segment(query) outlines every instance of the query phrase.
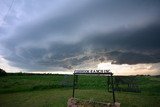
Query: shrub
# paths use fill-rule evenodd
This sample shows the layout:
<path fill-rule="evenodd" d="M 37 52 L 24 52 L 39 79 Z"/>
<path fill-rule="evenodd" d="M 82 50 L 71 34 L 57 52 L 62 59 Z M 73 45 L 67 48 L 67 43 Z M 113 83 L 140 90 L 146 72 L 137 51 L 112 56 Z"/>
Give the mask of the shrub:
<path fill-rule="evenodd" d="M 0 68 L 0 76 L 5 76 L 6 74 L 5 70 L 4 70 Z"/>

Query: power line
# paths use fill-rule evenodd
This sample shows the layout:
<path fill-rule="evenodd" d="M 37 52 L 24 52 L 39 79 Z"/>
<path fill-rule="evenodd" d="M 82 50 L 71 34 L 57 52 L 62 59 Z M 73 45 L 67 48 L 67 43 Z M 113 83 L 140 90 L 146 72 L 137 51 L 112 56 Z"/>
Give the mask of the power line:
<path fill-rule="evenodd" d="M 3 22 L 6 21 L 8 15 L 15 1 L 16 0 L 12 0 L 11 4 L 8 9 L 8 10 L 3 19 L 2 26 L 3 24 Z"/>

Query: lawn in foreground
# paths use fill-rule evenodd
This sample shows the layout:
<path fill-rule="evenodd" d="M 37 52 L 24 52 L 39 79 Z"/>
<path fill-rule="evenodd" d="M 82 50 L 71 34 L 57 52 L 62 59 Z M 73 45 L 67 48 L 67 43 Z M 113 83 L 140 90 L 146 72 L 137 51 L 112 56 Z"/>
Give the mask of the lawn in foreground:
<path fill-rule="evenodd" d="M 17 75 L 13 74 L 15 75 L 9 75 L 2 77 L 0 77 L 0 107 L 66 107 L 67 105 L 67 101 L 72 95 L 72 80 L 73 80 L 72 76 L 62 75 Z M 138 85 L 139 84 L 142 91 L 142 93 L 120 92 L 115 92 L 116 96 L 116 101 L 120 102 L 121 103 L 121 107 L 158 107 L 160 104 L 160 78 L 158 77 L 139 76 L 137 77 L 138 81 Z M 107 87 L 106 87 L 105 83 L 106 78 L 105 77 L 95 76 L 80 76 L 79 79 L 78 85 L 78 89 L 76 89 L 75 97 L 88 100 L 97 101 L 112 102 L 112 93 L 105 92 Z M 65 85 L 68 84 L 67 86 Z"/>
<path fill-rule="evenodd" d="M 67 101 L 72 95 L 72 89 L 49 89 L 51 90 L 33 91 L 27 92 L 23 92 L 0 94 L 0 107 L 66 107 L 67 105 Z M 120 92 L 116 92 L 116 100 L 121 103 L 121 106 L 124 107 L 157 107 L 157 105 L 160 105 L 160 100 L 159 95 L 154 94 L 140 93 L 136 93 Z M 76 97 L 78 98 L 90 100 L 103 101 L 108 102 L 112 102 L 112 97 L 111 93 L 106 92 L 103 90 L 97 90 L 85 89 L 81 90 L 77 89 L 76 92 Z"/>

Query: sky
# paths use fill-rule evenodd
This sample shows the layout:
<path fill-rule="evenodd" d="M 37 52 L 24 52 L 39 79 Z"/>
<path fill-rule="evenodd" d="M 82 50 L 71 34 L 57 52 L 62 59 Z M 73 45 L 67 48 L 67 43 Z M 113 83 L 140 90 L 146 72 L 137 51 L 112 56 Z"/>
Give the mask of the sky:
<path fill-rule="evenodd" d="M 115 75 L 135 75 L 139 74 L 150 75 L 160 75 L 160 18 L 160 0 L 77 0 L 79 1 L 71 0 L 0 0 L 0 67 L 8 72 L 51 72 L 55 73 L 59 72 L 64 73 L 71 73 L 76 69 L 110 69 Z"/>

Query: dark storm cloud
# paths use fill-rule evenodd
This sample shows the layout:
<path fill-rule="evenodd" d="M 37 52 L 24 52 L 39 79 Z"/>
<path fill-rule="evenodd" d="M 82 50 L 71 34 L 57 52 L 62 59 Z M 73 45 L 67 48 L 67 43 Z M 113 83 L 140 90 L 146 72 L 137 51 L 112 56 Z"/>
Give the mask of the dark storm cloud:
<path fill-rule="evenodd" d="M 89 45 L 90 45 L 95 48 L 94 49 L 95 53 L 97 51 L 102 51 L 107 53 L 105 55 L 108 59 L 116 61 L 115 63 L 120 64 L 129 64 L 148 63 L 156 63 L 160 62 L 160 23 L 158 22 L 157 22 L 140 29 L 131 29 L 119 30 L 116 32 L 111 33 L 107 34 L 96 34 L 97 36 L 90 37 L 84 40 L 82 44 Z"/>
<path fill-rule="evenodd" d="M 157 23 L 153 23 L 147 26 L 142 28 L 126 29 L 122 29 L 109 33 L 105 33 L 93 34 L 94 36 L 88 38 L 83 41 L 83 44 L 88 44 L 93 45 L 96 49 L 96 47 L 99 48 L 106 49 L 104 48 L 111 49 L 115 49 L 132 50 L 138 52 L 148 51 L 150 53 L 152 51 L 156 52 L 154 51 L 160 52 L 160 41 L 159 43 L 160 37 L 160 24 L 157 20 Z"/>
<path fill-rule="evenodd" d="M 148 63 L 156 63 L 160 62 L 160 55 L 158 54 L 149 54 L 151 55 L 139 53 L 129 52 L 124 52 L 115 51 L 107 53 L 107 55 L 108 59 L 115 60 L 111 63 L 118 64 L 133 64 Z"/>
<path fill-rule="evenodd" d="M 8 33 L 6 29 L 2 30 L 3 27 L 0 28 L 0 34 L 3 34 L 3 37 L 0 44 L 3 49 L 1 53 L 5 59 L 9 61 L 11 65 L 26 69 L 33 70 L 52 70 L 67 69 L 71 69 L 84 63 L 88 61 L 87 63 L 95 61 L 99 61 L 102 62 L 107 60 L 111 60 L 117 64 L 127 64 L 150 63 L 155 63 L 160 62 L 160 55 L 159 57 L 160 49 L 160 24 L 158 19 L 160 15 L 160 7 L 159 9 L 160 2 L 157 0 L 152 1 L 148 0 L 144 1 L 139 0 L 135 1 L 129 0 L 116 1 L 112 0 L 104 0 L 100 1 L 90 1 L 76 2 L 72 1 L 64 3 L 69 3 L 59 8 L 58 7 L 61 3 L 56 7 L 59 9 L 52 10 L 52 8 L 42 9 L 45 14 L 41 14 L 41 7 L 44 2 L 40 2 L 34 6 L 34 1 L 30 4 L 25 4 L 25 1 L 23 1 L 23 5 L 22 12 L 20 9 L 14 12 L 28 14 L 30 14 L 23 19 L 28 21 L 24 21 L 13 27 L 14 29 Z M 52 4 L 45 2 L 45 6 L 52 6 Z M 16 18 L 20 15 L 15 16 L 16 23 L 19 18 Z M 8 18 L 14 19 L 13 16 Z M 14 22 L 12 19 L 12 26 Z M 4 35 L 5 34 L 8 36 L 4 37 Z"/>
<path fill-rule="evenodd" d="M 154 23 L 144 28 L 138 29 L 131 29 L 119 30 L 115 32 L 106 34 L 94 34 L 97 36 L 89 36 L 81 41 L 77 43 L 70 44 L 61 42 L 53 43 L 46 49 L 47 48 L 30 48 L 32 47 L 26 48 L 19 48 L 20 52 L 15 53 L 13 52 L 11 56 L 7 56 L 6 59 L 7 59 L 14 62 L 15 66 L 33 69 L 35 70 L 38 69 L 46 69 L 47 66 L 49 70 L 50 68 L 51 67 L 60 67 L 68 69 L 72 69 L 73 67 L 81 64 L 85 62 L 86 61 L 93 59 L 95 61 L 100 61 L 102 62 L 107 60 L 111 60 L 114 62 L 112 63 L 121 64 L 129 64 L 150 63 L 156 63 L 160 62 L 160 30 L 160 24 Z M 88 51 L 87 49 L 91 50 L 92 52 L 87 55 L 87 54 L 84 53 Z"/>

